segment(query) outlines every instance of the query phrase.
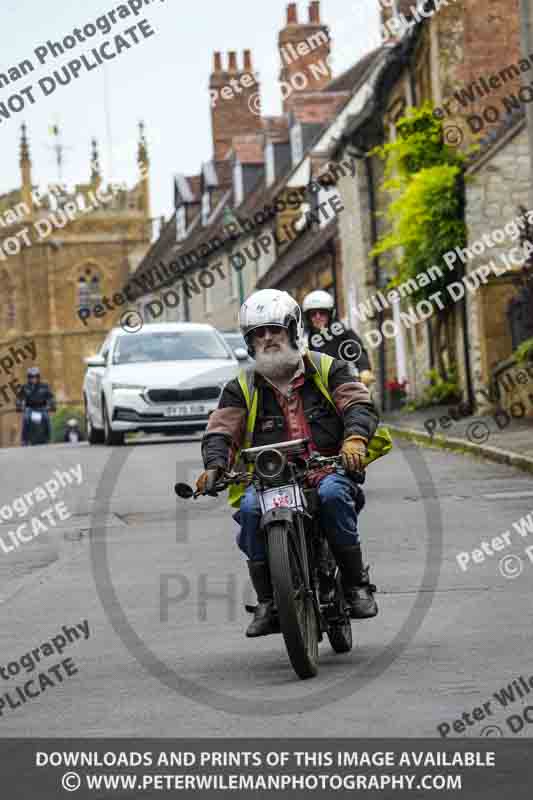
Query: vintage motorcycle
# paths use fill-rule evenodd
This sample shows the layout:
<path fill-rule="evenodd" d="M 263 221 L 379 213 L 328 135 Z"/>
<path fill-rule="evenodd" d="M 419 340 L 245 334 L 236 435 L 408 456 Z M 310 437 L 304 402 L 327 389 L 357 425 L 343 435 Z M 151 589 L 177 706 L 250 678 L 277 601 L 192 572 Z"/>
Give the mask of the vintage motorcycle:
<path fill-rule="evenodd" d="M 304 487 L 305 477 L 312 470 L 329 465 L 341 470 L 341 456 L 323 457 L 317 454 L 306 460 L 302 458 L 309 440 L 301 439 L 259 447 L 249 448 L 242 451 L 243 462 L 248 465 L 249 471 L 240 473 L 228 472 L 205 494 L 215 496 L 233 484 L 255 485 L 262 512 L 260 524 L 266 538 L 266 547 L 280 628 L 291 663 L 297 675 L 302 679 L 314 677 L 318 670 L 318 645 L 326 634 L 335 653 L 346 653 L 352 649 L 352 631 L 350 617 L 344 599 L 340 573 L 319 520 L 317 490 Z M 175 486 L 175 493 L 183 499 L 195 498 L 201 495 L 186 484 L 180 483 Z"/>
<path fill-rule="evenodd" d="M 19 410 L 23 413 L 27 413 L 28 417 L 28 422 L 27 437 L 28 445 L 35 445 L 48 444 L 50 440 L 50 424 L 48 414 L 50 413 L 48 408 L 24 408 Z"/>

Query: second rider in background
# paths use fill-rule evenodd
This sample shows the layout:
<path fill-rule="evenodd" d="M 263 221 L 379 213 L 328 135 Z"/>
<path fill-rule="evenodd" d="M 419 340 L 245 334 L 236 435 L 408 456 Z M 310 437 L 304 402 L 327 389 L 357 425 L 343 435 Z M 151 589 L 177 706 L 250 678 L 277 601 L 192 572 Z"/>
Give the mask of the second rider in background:
<path fill-rule="evenodd" d="M 353 331 L 335 319 L 334 299 L 328 292 L 321 290 L 316 290 L 307 295 L 302 303 L 302 307 L 308 340 L 308 349 L 326 354 L 334 358 L 353 363 L 359 374 L 361 382 L 368 386 L 375 382 L 367 352 L 360 337 Z"/>

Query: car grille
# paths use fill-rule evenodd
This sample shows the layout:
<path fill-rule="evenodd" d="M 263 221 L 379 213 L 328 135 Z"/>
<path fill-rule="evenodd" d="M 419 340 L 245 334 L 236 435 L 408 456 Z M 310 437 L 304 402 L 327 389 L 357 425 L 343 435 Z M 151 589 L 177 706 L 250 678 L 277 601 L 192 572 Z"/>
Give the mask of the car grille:
<path fill-rule="evenodd" d="M 196 415 L 191 415 L 181 418 L 171 417 L 167 417 L 162 413 L 140 413 L 134 410 L 121 407 L 115 407 L 113 415 L 113 421 L 137 423 L 156 423 L 160 422 L 166 424 L 164 426 L 185 424 L 193 421 L 207 422 L 208 417 L 207 413 Z"/>
<path fill-rule="evenodd" d="M 218 399 L 221 392 L 221 388 L 217 386 L 212 387 L 201 387 L 189 389 L 155 389 L 149 390 L 146 394 L 149 401 L 153 403 L 169 403 L 193 401 L 214 400 Z"/>

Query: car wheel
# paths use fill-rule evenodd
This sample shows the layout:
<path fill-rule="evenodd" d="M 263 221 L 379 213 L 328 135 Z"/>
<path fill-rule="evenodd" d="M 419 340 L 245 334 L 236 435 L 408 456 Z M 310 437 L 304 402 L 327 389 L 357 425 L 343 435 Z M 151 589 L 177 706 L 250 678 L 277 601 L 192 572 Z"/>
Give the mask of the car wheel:
<path fill-rule="evenodd" d="M 124 445 L 124 438 L 125 434 L 122 432 L 113 432 L 109 419 L 106 403 L 104 398 L 102 398 L 102 402 L 104 425 L 104 443 L 108 446 L 120 446 Z"/>
<path fill-rule="evenodd" d="M 85 399 L 85 423 L 88 443 L 91 445 L 98 444 L 102 444 L 104 441 L 104 431 L 98 429 L 93 426 L 86 398 Z"/>

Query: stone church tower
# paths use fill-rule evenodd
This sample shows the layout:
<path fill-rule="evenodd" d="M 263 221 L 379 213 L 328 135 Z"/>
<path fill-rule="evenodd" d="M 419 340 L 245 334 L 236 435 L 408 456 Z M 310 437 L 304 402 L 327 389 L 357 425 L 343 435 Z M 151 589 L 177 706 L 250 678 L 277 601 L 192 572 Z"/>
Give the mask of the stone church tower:
<path fill-rule="evenodd" d="M 14 385 L 25 381 L 27 367 L 39 365 L 44 380 L 50 384 L 56 396 L 58 405 L 81 405 L 85 357 L 95 353 L 107 333 L 119 320 L 124 308 L 116 308 L 99 318 L 92 316 L 83 325 L 78 314 L 79 309 L 87 306 L 94 307 L 104 297 L 110 298 L 122 289 L 149 247 L 151 238 L 149 179 L 149 161 L 144 127 L 141 122 L 137 158 L 140 179 L 132 188 L 116 184 L 104 186 L 100 170 L 97 143 L 93 139 L 89 182 L 75 185 L 73 190 L 49 186 L 47 193 L 32 184 L 32 165 L 26 127 L 22 126 L 20 146 L 21 187 L 0 196 L 0 447 L 19 444 L 20 416 L 15 413 Z M 24 344 L 35 343 L 36 355 L 33 360 L 24 350 Z"/>

